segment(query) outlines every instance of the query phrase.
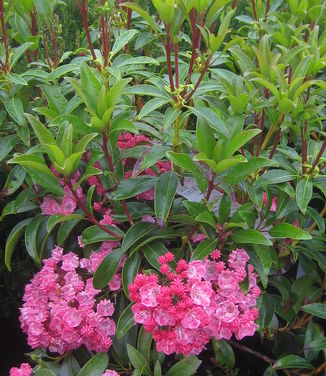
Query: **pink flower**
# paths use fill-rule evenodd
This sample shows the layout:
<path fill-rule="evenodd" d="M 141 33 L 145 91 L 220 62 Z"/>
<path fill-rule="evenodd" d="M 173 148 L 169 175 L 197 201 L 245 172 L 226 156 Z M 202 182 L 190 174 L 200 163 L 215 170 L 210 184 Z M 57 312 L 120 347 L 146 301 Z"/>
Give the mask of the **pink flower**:
<path fill-rule="evenodd" d="M 205 240 L 206 238 L 207 237 L 203 234 L 199 233 L 200 234 L 196 234 L 191 237 L 191 240 L 195 243 L 199 243 Z"/>
<path fill-rule="evenodd" d="M 111 370 L 107 370 L 100 376 L 119 376 L 119 374 L 115 371 Z"/>
<path fill-rule="evenodd" d="M 160 292 L 160 287 L 155 283 L 148 283 L 140 288 L 140 291 L 139 289 L 142 304 L 147 307 L 153 307 L 157 306 L 157 302 L 156 297 Z"/>
<path fill-rule="evenodd" d="M 100 222 L 100 224 L 105 225 L 114 225 L 114 221 L 112 217 L 111 216 L 111 209 L 107 209 L 106 213 L 105 211 L 104 217 Z"/>
<path fill-rule="evenodd" d="M 59 214 L 59 204 L 52 198 L 48 196 L 46 196 L 43 198 L 43 202 L 40 206 L 41 210 L 43 215 L 54 215 Z"/>
<path fill-rule="evenodd" d="M 144 222 L 155 223 L 155 220 L 152 216 L 148 215 L 143 215 L 141 221 Z"/>
<path fill-rule="evenodd" d="M 276 212 L 277 208 L 277 198 L 275 195 L 272 200 L 272 203 L 270 209 L 271 212 Z M 263 192 L 263 204 L 266 208 L 268 202 L 268 198 L 266 192 Z"/>
<path fill-rule="evenodd" d="M 237 249 L 233 251 L 232 251 L 229 257 L 229 266 L 235 269 L 240 268 L 245 268 L 247 263 L 249 259 L 249 257 L 247 253 L 244 249 Z"/>
<path fill-rule="evenodd" d="M 210 303 L 210 299 L 213 293 L 213 291 L 210 283 L 201 281 L 194 283 L 191 288 L 191 292 L 190 295 L 196 305 L 204 306 L 208 306 Z"/>
<path fill-rule="evenodd" d="M 32 372 L 32 368 L 31 367 L 28 363 L 22 363 L 20 367 L 21 368 L 18 368 L 14 367 L 10 369 L 10 376 L 30 376 Z"/>

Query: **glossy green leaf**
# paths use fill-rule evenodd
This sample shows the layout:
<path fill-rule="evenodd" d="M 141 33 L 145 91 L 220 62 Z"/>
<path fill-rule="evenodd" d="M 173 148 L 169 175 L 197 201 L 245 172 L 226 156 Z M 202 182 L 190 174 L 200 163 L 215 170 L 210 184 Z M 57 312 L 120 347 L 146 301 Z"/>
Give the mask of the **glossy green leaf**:
<path fill-rule="evenodd" d="M 137 369 L 142 370 L 142 374 L 146 375 L 147 376 L 152 376 L 152 374 L 148 364 L 146 360 L 142 354 L 136 349 L 132 346 L 128 344 L 127 345 L 127 350 L 130 361 L 134 368 Z"/>
<path fill-rule="evenodd" d="M 109 282 L 117 270 L 124 254 L 123 250 L 120 248 L 115 249 L 109 254 L 104 258 L 94 273 L 93 284 L 95 288 L 100 289 L 104 288 Z"/>
<path fill-rule="evenodd" d="M 298 240 L 308 240 L 312 239 L 311 235 L 305 231 L 293 225 L 286 223 L 280 223 L 268 231 L 270 235 L 275 238 L 288 238 Z"/>
<path fill-rule="evenodd" d="M 139 33 L 139 31 L 134 29 L 129 29 L 131 30 L 126 30 L 120 33 L 120 34 L 117 38 L 114 43 L 111 51 L 111 55 L 113 56 L 121 50 L 132 38 Z"/>
<path fill-rule="evenodd" d="M 130 303 L 125 309 L 120 316 L 117 323 L 116 331 L 116 335 L 118 339 L 122 339 L 132 326 L 136 325 L 136 324 L 134 320 L 134 316 L 132 311 L 131 308 L 133 304 L 134 303 Z"/>
<path fill-rule="evenodd" d="M 84 245 L 105 241 L 113 241 L 118 239 L 114 236 L 109 234 L 95 225 L 87 228 L 83 231 L 82 236 L 82 241 Z M 124 236 L 124 233 L 118 228 L 114 226 L 109 226 L 108 224 L 107 228 L 118 235 L 122 237 Z"/>
<path fill-rule="evenodd" d="M 152 339 L 152 335 L 151 333 L 146 331 L 143 326 L 142 326 L 139 332 L 137 342 L 137 349 L 144 357 L 148 364 L 150 363 L 150 358 Z"/>
<path fill-rule="evenodd" d="M 166 376 L 190 376 L 194 374 L 199 367 L 201 363 L 201 362 L 196 356 L 192 355 L 186 358 L 185 358 L 177 363 L 172 367 L 170 368 L 166 374 Z"/>
<path fill-rule="evenodd" d="M 25 229 L 32 219 L 33 218 L 28 218 L 24 220 L 15 225 L 9 234 L 9 235 L 6 242 L 5 251 L 5 264 L 8 270 L 11 271 L 11 259 L 16 246 L 20 238 L 23 234 L 25 230 Z"/>
<path fill-rule="evenodd" d="M 194 260 L 201 260 L 208 256 L 211 252 L 213 252 L 217 245 L 217 239 L 207 239 L 198 244 L 198 245 L 194 251 L 193 255 L 191 259 Z"/>
<path fill-rule="evenodd" d="M 10 136 L 3 137 L 0 141 L 0 161 L 2 161 L 10 152 L 15 145 L 16 144 L 18 143 L 19 139 L 20 138 L 15 135 L 8 135 Z"/>
<path fill-rule="evenodd" d="M 233 233 L 232 234 L 232 240 L 240 244 L 257 244 L 268 245 L 272 245 L 272 242 L 268 239 L 260 232 L 256 230 L 252 229 L 247 229 L 249 230 L 240 230 Z"/>
<path fill-rule="evenodd" d="M 249 130 L 246 130 L 234 136 L 231 140 L 227 145 L 225 150 L 224 151 L 224 158 L 228 158 L 232 156 L 235 152 L 240 150 L 241 147 L 254 137 L 261 133 L 261 130 L 253 129 Z"/>
<path fill-rule="evenodd" d="M 107 353 L 99 353 L 95 355 L 82 367 L 83 368 L 79 371 L 77 376 L 101 376 L 104 372 L 108 365 L 109 359 Z"/>
<path fill-rule="evenodd" d="M 134 279 L 138 273 L 141 261 L 141 257 L 140 257 L 139 253 L 134 253 L 133 255 L 128 257 L 123 267 L 122 273 L 122 277 L 123 289 L 126 296 L 129 297 L 129 291 L 128 289 L 130 284 L 133 283 Z"/>
<path fill-rule="evenodd" d="M 290 172 L 285 170 L 275 169 L 276 170 L 271 170 L 266 172 L 256 180 L 255 185 L 257 187 L 264 185 L 276 184 L 294 180 L 297 176 Z"/>
<path fill-rule="evenodd" d="M 155 183 L 156 183 L 157 179 L 156 177 L 149 176 L 143 175 L 145 176 L 137 176 L 133 178 L 126 179 L 120 182 L 116 190 L 111 193 L 111 198 L 115 200 L 122 200 L 130 198 L 142 193 L 154 187 Z"/>
<path fill-rule="evenodd" d="M 21 126 L 25 124 L 25 119 L 23 107 L 22 103 L 20 99 L 16 97 L 12 97 L 10 98 L 2 100 L 4 104 L 7 112 L 10 116 L 17 124 Z"/>
<path fill-rule="evenodd" d="M 326 304 L 320 303 L 313 303 L 305 305 L 300 309 L 314 316 L 324 319 L 326 319 Z"/>
<path fill-rule="evenodd" d="M 172 170 L 170 170 L 161 175 L 158 179 L 155 187 L 154 202 L 154 208 L 157 220 L 160 222 L 165 223 L 170 212 L 172 205 L 177 189 L 178 183 L 178 179 L 176 173 Z"/>
<path fill-rule="evenodd" d="M 168 252 L 168 249 L 159 241 L 155 241 L 148 244 L 143 247 L 144 255 L 146 259 L 149 263 L 151 265 L 158 270 L 160 270 L 160 265 L 158 262 L 158 258 Z"/>
<path fill-rule="evenodd" d="M 294 369 L 292 368 L 301 369 L 313 369 L 313 366 L 307 361 L 303 358 L 299 356 L 295 355 L 288 355 L 284 357 L 283 357 L 275 362 L 273 365 L 273 369 L 275 370 L 284 369 Z"/>
<path fill-rule="evenodd" d="M 16 192 L 21 186 L 24 181 L 26 174 L 26 172 L 22 167 L 18 166 L 14 166 L 12 170 L 9 173 L 5 184 L 2 191 L 2 195 L 4 196 L 8 196 Z"/>
<path fill-rule="evenodd" d="M 130 227 L 123 239 L 121 249 L 125 252 L 133 245 L 138 241 L 143 238 L 150 232 L 157 227 L 156 226 L 156 225 L 151 223 L 145 222 L 139 222 Z"/>
<path fill-rule="evenodd" d="M 296 201 L 298 206 L 302 213 L 303 214 L 305 215 L 309 203 L 312 197 L 313 191 L 313 185 L 310 179 L 305 179 L 300 181 L 297 185 L 296 190 Z"/>

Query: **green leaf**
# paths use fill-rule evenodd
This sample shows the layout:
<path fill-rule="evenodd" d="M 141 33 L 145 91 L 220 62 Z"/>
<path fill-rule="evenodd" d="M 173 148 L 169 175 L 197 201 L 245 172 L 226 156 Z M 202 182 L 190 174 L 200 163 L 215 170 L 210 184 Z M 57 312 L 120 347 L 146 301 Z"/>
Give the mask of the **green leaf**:
<path fill-rule="evenodd" d="M 3 137 L 0 141 L 0 161 L 2 161 L 10 152 L 14 146 L 18 143 L 19 139 L 20 138 L 15 135 L 8 135 L 10 136 Z"/>
<path fill-rule="evenodd" d="M 122 258 L 125 252 L 123 252 L 122 248 L 115 249 L 109 254 L 104 258 L 96 270 L 94 274 L 93 282 L 93 286 L 98 289 L 102 289 L 107 285 L 114 275 L 118 268 Z"/>
<path fill-rule="evenodd" d="M 253 244 L 272 245 L 273 243 L 268 239 L 260 232 L 256 230 L 252 229 L 247 229 L 249 230 L 240 230 L 233 233 L 232 234 L 232 240 L 240 244 Z"/>
<path fill-rule="evenodd" d="M 26 174 L 26 172 L 22 167 L 18 166 L 14 166 L 12 170 L 10 171 L 3 189 L 2 194 L 4 196 L 8 196 L 12 194 L 18 190 L 21 186 L 25 178 Z"/>
<path fill-rule="evenodd" d="M 194 107 L 189 108 L 189 109 L 192 113 L 198 117 L 201 117 L 205 119 L 210 127 L 218 133 L 224 135 L 222 136 L 227 136 L 230 134 L 222 121 L 218 116 L 216 112 L 209 108 L 201 107 L 196 108 Z"/>
<path fill-rule="evenodd" d="M 217 244 L 217 239 L 207 239 L 199 243 L 199 244 L 194 251 L 193 255 L 191 259 L 194 260 L 201 260 L 205 258 L 207 256 L 216 248 Z"/>
<path fill-rule="evenodd" d="M 215 216 L 209 211 L 207 210 L 198 214 L 195 219 L 196 221 L 205 223 L 209 224 L 215 231 L 217 225 Z"/>
<path fill-rule="evenodd" d="M 324 319 L 326 319 L 326 304 L 320 303 L 310 303 L 312 304 L 308 304 L 301 307 L 301 311 L 302 310 L 317 317 Z"/>
<path fill-rule="evenodd" d="M 296 201 L 299 208 L 301 212 L 305 215 L 309 203 L 312 197 L 313 191 L 313 186 L 312 182 L 308 179 L 305 179 L 300 181 L 297 185 L 296 190 Z"/>
<path fill-rule="evenodd" d="M 148 363 L 149 365 L 150 361 L 150 357 L 152 340 L 152 335 L 151 333 L 146 331 L 143 326 L 142 326 L 139 332 L 137 342 L 137 349 L 144 357 Z"/>
<path fill-rule="evenodd" d="M 128 289 L 130 284 L 133 283 L 134 279 L 138 273 L 141 261 L 141 257 L 140 257 L 139 253 L 134 253 L 133 255 L 128 257 L 123 267 L 122 273 L 122 277 L 123 289 L 126 296 L 129 297 L 129 291 Z"/>
<path fill-rule="evenodd" d="M 34 0 L 36 10 L 42 21 L 45 23 L 49 20 L 51 12 L 51 8 L 50 1 L 48 0 Z"/>
<path fill-rule="evenodd" d="M 200 173 L 199 169 L 195 164 L 190 156 L 190 155 L 183 153 L 177 153 L 170 151 L 169 150 L 166 154 L 168 158 L 172 161 L 172 163 L 179 167 L 180 167 L 195 174 L 196 173 Z"/>
<path fill-rule="evenodd" d="M 266 158 L 258 158 L 254 157 L 249 159 L 247 163 L 238 164 L 236 167 L 230 169 L 226 175 L 223 179 L 224 181 L 233 185 L 237 184 L 251 174 L 258 172 L 261 168 L 266 167 L 275 166 L 275 162 L 272 161 Z"/>
<path fill-rule="evenodd" d="M 51 72 L 50 73 L 47 78 L 47 81 L 51 81 L 55 80 L 68 73 L 78 69 L 80 67 L 76 64 L 68 64 L 58 67 Z"/>
<path fill-rule="evenodd" d="M 20 155 L 15 157 L 8 161 L 8 163 L 15 163 L 21 165 L 38 184 L 43 187 L 61 197 L 64 193 L 62 186 L 59 183 L 57 178 L 48 167 L 47 167 L 42 159 L 34 155 L 30 154 Z"/>
<path fill-rule="evenodd" d="M 156 26 L 154 21 L 147 11 L 146 11 L 140 6 L 136 4 L 130 2 L 126 2 L 120 5 L 123 6 L 132 10 L 139 14 L 149 25 L 155 32 L 156 30 Z"/>
<path fill-rule="evenodd" d="M 137 134 L 139 133 L 137 128 L 130 120 L 126 119 L 121 119 L 119 118 L 117 122 L 115 119 L 112 122 L 111 129 L 111 134 L 116 132 L 127 131 L 131 132 L 132 133 Z"/>
<path fill-rule="evenodd" d="M 156 225 L 151 223 L 145 222 L 139 222 L 130 227 L 123 239 L 121 248 L 124 253 L 134 244 L 145 236 L 156 227 Z"/>
<path fill-rule="evenodd" d="M 56 142 L 51 132 L 37 119 L 33 116 L 29 114 L 25 114 L 32 127 L 35 133 L 43 147 L 45 152 L 47 152 L 52 159 L 56 160 L 55 154 L 51 151 L 52 152 L 48 153 L 49 149 L 47 146 L 50 145 L 55 145 L 56 147 Z"/>
<path fill-rule="evenodd" d="M 23 107 L 22 103 L 20 99 L 16 97 L 10 97 L 12 98 L 3 99 L 3 102 L 5 106 L 7 112 L 14 121 L 19 125 L 23 126 L 25 123 L 25 119 Z"/>
<path fill-rule="evenodd" d="M 235 356 L 232 347 L 224 340 L 218 340 L 220 341 L 216 341 L 216 347 L 214 343 L 214 346 L 215 356 L 218 363 L 220 365 L 227 367 L 228 369 L 232 369 L 234 367 L 235 363 Z"/>
<path fill-rule="evenodd" d="M 33 218 L 28 218 L 15 225 L 14 227 L 11 231 L 7 239 L 5 249 L 5 264 L 8 270 L 11 271 L 11 259 L 15 248 L 19 240 L 23 233 L 24 233 L 25 229 L 32 219 Z"/>
<path fill-rule="evenodd" d="M 80 84 L 70 79 L 67 81 L 74 85 L 74 88 L 84 101 L 86 98 L 86 103 L 87 107 L 95 113 L 97 112 L 97 105 L 98 95 L 101 89 L 102 85 L 93 70 L 85 63 L 83 63 L 80 68 L 81 76 L 81 83 L 82 87 L 78 86 Z M 83 94 L 81 96 L 81 90 Z"/>
<path fill-rule="evenodd" d="M 57 236 L 57 242 L 59 246 L 62 246 L 69 235 L 73 229 L 81 220 L 81 218 L 73 218 L 66 222 L 64 222 L 60 225 Z"/>
<path fill-rule="evenodd" d="M 154 187 L 154 186 L 158 178 L 144 175 L 142 176 L 137 176 L 133 178 L 126 179 L 119 183 L 118 187 L 115 191 L 111 193 L 111 198 L 114 200 L 122 200 L 130 198 L 142 193 Z"/>
<path fill-rule="evenodd" d="M 255 184 L 255 187 L 259 187 L 263 185 L 268 185 L 281 183 L 294 180 L 297 176 L 288 171 L 284 170 L 274 169 L 276 170 L 271 170 L 266 172 L 256 180 Z"/>
<path fill-rule="evenodd" d="M 272 367 L 274 370 L 285 369 L 290 369 L 295 368 L 300 369 L 304 368 L 305 369 L 313 369 L 313 366 L 307 361 L 303 358 L 299 356 L 295 355 L 288 355 L 284 357 L 283 357 L 275 362 Z"/>
<path fill-rule="evenodd" d="M 140 120 L 147 115 L 159 108 L 169 103 L 170 102 L 170 98 L 168 99 L 159 97 L 159 98 L 150 99 L 149 101 L 145 103 L 145 104 L 141 110 L 137 117 L 138 120 Z"/>
<path fill-rule="evenodd" d="M 149 263 L 151 265 L 158 270 L 160 270 L 160 265 L 158 262 L 158 258 L 168 252 L 168 249 L 159 241 L 155 241 L 148 244 L 143 247 L 143 252 L 146 259 Z"/>
<path fill-rule="evenodd" d="M 227 145 L 224 151 L 224 158 L 228 158 L 232 156 L 235 152 L 240 150 L 241 147 L 254 137 L 261 133 L 261 130 L 255 129 L 250 129 L 252 130 L 247 130 L 237 134 L 232 139 Z"/>
<path fill-rule="evenodd" d="M 141 370 L 144 375 L 148 376 L 152 376 L 152 374 L 148 364 L 146 360 L 142 354 L 139 351 L 129 344 L 127 344 L 127 350 L 130 361 L 134 368 L 137 369 Z"/>
<path fill-rule="evenodd" d="M 109 360 L 107 353 L 99 353 L 95 355 L 82 367 L 83 368 L 79 371 L 77 376 L 101 376 L 107 368 Z"/>
<path fill-rule="evenodd" d="M 34 217 L 29 223 L 26 228 L 25 235 L 25 245 L 28 253 L 37 264 L 40 264 L 40 260 L 37 247 L 37 234 L 40 224 L 41 224 L 42 216 L 43 215 L 39 214 Z"/>
<path fill-rule="evenodd" d="M 293 225 L 286 223 L 280 223 L 268 231 L 270 235 L 275 238 L 286 238 L 298 240 L 308 240 L 312 239 L 311 235 L 307 232 Z"/>
<path fill-rule="evenodd" d="M 154 208 L 157 220 L 158 221 L 165 223 L 169 214 L 176 192 L 178 184 L 178 178 L 174 171 L 170 170 L 161 175 L 157 181 L 155 188 L 154 203 Z"/>
<path fill-rule="evenodd" d="M 14 49 L 14 52 L 11 58 L 11 59 L 10 69 L 12 69 L 16 63 L 20 58 L 26 51 L 27 50 L 35 43 L 27 42 L 23 44 Z M 40 1 L 42 0 L 38 0 Z"/>
<path fill-rule="evenodd" d="M 185 358 L 177 363 L 172 367 L 170 368 L 166 374 L 166 376 L 190 376 L 194 374 L 199 367 L 201 363 L 201 362 L 196 356 L 192 355 L 186 358 Z"/>
<path fill-rule="evenodd" d="M 10 73 L 7 77 L 7 78 L 12 84 L 17 85 L 21 85 L 28 86 L 28 84 L 26 80 L 25 80 L 19 75 L 15 73 Z"/>
<path fill-rule="evenodd" d="M 165 155 L 166 151 L 170 149 L 171 148 L 166 146 L 160 145 L 156 145 L 151 148 L 148 148 L 144 151 L 140 157 L 141 158 L 143 159 L 141 165 L 140 170 L 144 170 L 154 165 L 158 161 L 162 159 Z"/>
<path fill-rule="evenodd" d="M 35 376 L 56 376 L 56 373 L 51 370 L 52 369 L 46 368 L 40 368 L 35 371 Z"/>
<path fill-rule="evenodd" d="M 125 309 L 118 319 L 116 330 L 116 335 L 118 339 L 119 339 L 123 338 L 130 328 L 136 325 L 131 307 L 132 307 L 133 303 L 130 303 Z"/>
<path fill-rule="evenodd" d="M 42 90 L 42 91 L 46 97 L 48 104 L 49 108 L 57 115 L 60 115 L 64 113 L 67 106 L 68 102 L 64 96 L 61 91 L 61 89 L 59 86 L 41 85 L 40 86 Z"/>
<path fill-rule="evenodd" d="M 261 330 L 265 329 L 268 326 L 272 319 L 275 311 L 275 307 L 273 298 L 267 293 L 264 293 L 261 298 L 262 301 L 261 306 L 259 313 L 258 322 L 260 329 Z"/>
<path fill-rule="evenodd" d="M 114 236 L 109 234 L 103 230 L 98 227 L 96 224 L 85 229 L 82 234 L 82 241 L 84 245 L 105 241 L 113 241 L 118 239 Z M 107 228 L 118 235 L 122 236 L 123 238 L 124 234 L 118 227 L 112 226 L 106 225 L 108 226 L 104 226 Z"/>
<path fill-rule="evenodd" d="M 129 29 L 131 30 L 126 30 L 120 33 L 120 34 L 116 39 L 114 43 L 111 51 L 111 55 L 113 56 L 121 50 L 135 35 L 139 33 L 139 31 L 134 29 Z"/>
<path fill-rule="evenodd" d="M 213 153 L 216 143 L 215 137 L 214 134 L 211 129 L 207 124 L 207 123 L 203 118 L 199 116 L 197 120 L 196 133 L 196 137 L 198 148 L 201 153 L 205 153 L 208 157 L 208 159 L 213 159 Z"/>

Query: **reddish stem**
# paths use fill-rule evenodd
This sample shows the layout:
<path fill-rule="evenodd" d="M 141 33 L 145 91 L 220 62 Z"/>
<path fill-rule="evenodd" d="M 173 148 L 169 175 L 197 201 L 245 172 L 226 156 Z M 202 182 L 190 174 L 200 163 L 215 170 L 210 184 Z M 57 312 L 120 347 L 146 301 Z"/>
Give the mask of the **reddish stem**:
<path fill-rule="evenodd" d="M 256 22 L 257 21 L 258 21 L 256 10 L 255 0 L 252 0 L 253 15 Z"/>
<path fill-rule="evenodd" d="M 305 174 L 306 172 L 306 168 L 305 164 L 307 163 L 307 143 L 305 137 L 306 137 L 307 127 L 307 121 L 305 121 L 305 123 L 304 127 L 301 131 L 302 145 L 302 174 Z"/>
<path fill-rule="evenodd" d="M 261 134 L 260 132 L 257 145 L 256 156 L 258 157 L 260 153 L 261 143 L 262 145 L 263 134 L 265 118 L 265 112 L 263 109 L 262 113 L 261 122 L 260 130 L 261 128 Z"/>
<path fill-rule="evenodd" d="M 254 149 L 256 142 L 256 138 L 255 136 L 252 140 L 251 145 L 251 154 L 253 157 L 254 153 Z M 257 112 L 255 110 L 254 114 L 255 124 L 257 128 L 258 126 L 259 120 Z"/>
<path fill-rule="evenodd" d="M 270 154 L 269 159 L 272 159 L 276 151 L 277 146 L 279 143 L 281 136 L 281 127 L 279 126 L 277 130 L 276 136 L 274 142 L 273 147 Z"/>
<path fill-rule="evenodd" d="M 5 60 L 4 67 L 7 72 L 9 72 L 10 68 L 9 61 L 9 49 L 8 40 L 6 32 L 6 28 L 5 24 L 4 17 L 3 0 L 0 0 L 0 15 L 1 27 L 3 39 L 3 41 L 5 49 Z"/>
<path fill-rule="evenodd" d="M 128 219 L 130 225 L 133 226 L 133 221 L 130 214 L 126 204 L 125 200 L 122 200 L 122 203 L 123 207 Z"/>
<path fill-rule="evenodd" d="M 176 43 L 174 43 L 175 60 L 175 85 L 177 89 L 179 86 L 179 72 L 178 55 L 178 44 Z"/>
<path fill-rule="evenodd" d="M 265 12 L 265 19 L 267 17 L 270 7 L 270 0 L 267 0 Z"/>
<path fill-rule="evenodd" d="M 77 193 L 73 188 L 71 181 L 68 179 L 66 179 L 66 183 L 70 189 L 77 203 L 80 208 L 85 214 L 90 222 L 96 225 L 97 226 L 102 230 L 107 233 L 119 239 L 122 239 L 122 236 L 117 234 L 114 232 L 108 229 L 97 221 L 93 214 L 92 215 L 84 204 L 79 197 Z"/>
<path fill-rule="evenodd" d="M 57 54 L 57 43 L 55 38 L 53 34 L 51 29 L 49 29 L 49 32 L 51 41 L 53 48 L 53 58 L 54 66 L 56 67 L 58 65 Z"/>
<path fill-rule="evenodd" d="M 171 58 L 171 52 L 172 40 L 170 34 L 170 27 L 169 25 L 165 25 L 166 29 L 166 38 L 167 38 L 165 46 L 167 61 L 168 74 L 169 78 L 171 94 L 172 93 L 176 90 L 175 89 L 173 79 L 172 69 Z"/>
<path fill-rule="evenodd" d="M 102 53 L 104 60 L 104 66 L 105 68 L 108 64 L 109 57 L 108 32 L 108 18 L 106 13 L 103 17 L 102 15 L 100 19 L 101 20 L 102 38 L 102 43 L 103 53 Z"/>
<path fill-rule="evenodd" d="M 203 69 L 199 78 L 196 84 L 195 85 L 194 89 L 189 93 L 185 100 L 188 102 L 195 92 L 200 84 L 206 72 L 209 67 L 211 58 L 211 56 L 206 60 L 205 64 L 204 69 Z"/>
<path fill-rule="evenodd" d="M 325 140 L 324 140 L 320 150 L 314 162 L 310 171 L 312 172 L 314 169 L 318 164 L 326 148 L 326 137 Z"/>

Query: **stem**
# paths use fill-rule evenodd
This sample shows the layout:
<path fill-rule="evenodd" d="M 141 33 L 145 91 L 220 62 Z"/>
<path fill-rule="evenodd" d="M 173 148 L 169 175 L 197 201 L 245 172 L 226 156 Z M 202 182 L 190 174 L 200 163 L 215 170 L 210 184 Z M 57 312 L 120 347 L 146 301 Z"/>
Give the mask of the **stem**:
<path fill-rule="evenodd" d="M 100 21 L 101 21 L 102 37 L 102 45 L 103 51 L 102 53 L 104 61 L 104 66 L 105 68 L 108 64 L 109 55 L 108 36 L 108 21 L 107 14 L 103 15 L 105 16 L 101 16 Z"/>
<path fill-rule="evenodd" d="M 240 350 L 251 354 L 265 361 L 267 363 L 272 364 L 276 361 L 271 358 L 262 354 L 251 349 L 246 346 L 238 344 L 238 343 L 231 340 L 228 341 L 231 346 L 236 348 Z"/>
<path fill-rule="evenodd" d="M 326 138 L 325 138 L 322 145 L 320 150 L 313 164 L 311 170 L 310 168 L 310 172 L 313 172 L 315 168 L 318 164 L 326 148 Z"/>
<path fill-rule="evenodd" d="M 254 137 L 252 140 L 251 145 L 251 154 L 253 157 L 254 153 L 254 150 L 256 142 L 256 138 L 258 137 Z M 254 112 L 255 126 L 258 127 L 259 120 L 256 111 Z"/>
<path fill-rule="evenodd" d="M 6 32 L 6 28 L 5 24 L 4 17 L 3 0 L 0 0 L 0 17 L 2 33 L 5 50 L 5 65 L 4 65 L 6 73 L 7 71 L 8 73 L 10 69 L 9 60 L 9 49 L 7 36 Z"/>
<path fill-rule="evenodd" d="M 302 174 L 305 174 L 306 172 L 306 168 L 305 164 L 307 163 L 307 143 L 305 137 L 307 129 L 307 121 L 306 121 L 303 129 L 301 129 L 302 147 Z"/>
<path fill-rule="evenodd" d="M 269 159 L 272 159 L 275 153 L 276 149 L 281 137 L 281 130 L 280 125 L 277 130 L 277 132 L 273 146 L 273 147 L 270 154 Z"/>
<path fill-rule="evenodd" d="M 114 232 L 110 230 L 98 222 L 94 216 L 89 212 L 87 208 L 81 200 L 76 192 L 73 188 L 71 181 L 68 179 L 66 179 L 66 183 L 67 185 L 70 189 L 77 203 L 80 208 L 86 215 L 89 221 L 97 226 L 102 230 L 107 233 L 119 239 L 122 239 L 122 236 L 117 234 Z"/>
<path fill-rule="evenodd" d="M 263 109 L 262 113 L 261 122 L 260 130 L 261 128 L 261 134 L 260 132 L 257 145 L 256 156 L 258 157 L 260 153 L 260 150 L 262 142 L 264 126 L 265 118 L 265 112 Z"/>
<path fill-rule="evenodd" d="M 176 152 L 178 150 L 179 142 L 179 132 L 180 120 L 180 116 L 178 116 L 175 122 L 174 133 L 173 150 Z"/>
<path fill-rule="evenodd" d="M 205 197 L 206 201 L 209 201 L 211 194 L 214 189 L 214 183 L 216 175 L 216 173 L 213 173 L 212 176 L 211 180 L 209 180 L 209 182 L 207 192 Z"/>
<path fill-rule="evenodd" d="M 252 1 L 253 14 L 255 21 L 259 21 L 258 20 L 256 11 L 255 0 L 252 0 Z"/>
<path fill-rule="evenodd" d="M 173 79 L 172 69 L 171 60 L 171 49 L 172 41 L 170 35 L 170 27 L 169 25 L 165 25 L 166 29 L 166 38 L 167 38 L 165 46 L 167 61 L 168 74 L 169 78 L 171 94 L 172 93 L 176 90 L 175 89 Z"/>
<path fill-rule="evenodd" d="M 90 50 L 93 60 L 96 61 L 96 55 L 94 49 L 93 44 L 91 40 L 89 28 L 87 19 L 88 9 L 88 5 L 86 5 L 86 0 L 82 0 L 82 4 L 79 4 L 78 0 L 75 0 L 75 2 L 81 13 L 84 27 Z M 101 69 L 99 65 L 97 63 L 96 65 L 98 70 L 101 72 Z"/>
<path fill-rule="evenodd" d="M 267 133 L 267 134 L 261 147 L 261 150 L 265 150 L 274 132 L 275 132 L 276 126 L 272 126 Z"/>
<path fill-rule="evenodd" d="M 265 12 L 265 19 L 267 17 L 270 7 L 270 0 L 267 0 Z"/>
<path fill-rule="evenodd" d="M 200 84 L 206 72 L 209 67 L 212 56 L 211 56 L 206 60 L 205 64 L 204 69 L 203 69 L 199 78 L 194 88 L 188 95 L 185 99 L 186 102 L 188 102 L 195 92 Z"/>
<path fill-rule="evenodd" d="M 196 47 L 197 33 L 196 28 L 195 9 L 193 8 L 190 13 L 191 28 L 192 44 L 192 52 L 188 70 L 186 82 L 186 85 L 188 85 L 191 79 L 191 75 L 192 73 L 194 62 L 197 56 Z M 184 97 L 186 93 L 186 87 L 182 92 L 181 96 Z"/>
<path fill-rule="evenodd" d="M 126 204 L 125 200 L 122 200 L 122 203 L 123 207 L 128 219 L 130 225 L 133 226 L 133 224 L 134 224 L 128 209 Z"/>
<path fill-rule="evenodd" d="M 174 43 L 175 60 L 175 82 L 176 88 L 179 88 L 179 72 L 178 55 L 178 43 Z"/>

